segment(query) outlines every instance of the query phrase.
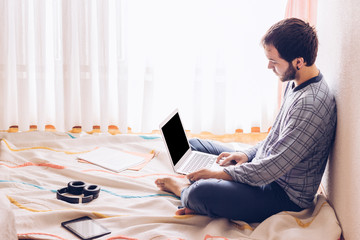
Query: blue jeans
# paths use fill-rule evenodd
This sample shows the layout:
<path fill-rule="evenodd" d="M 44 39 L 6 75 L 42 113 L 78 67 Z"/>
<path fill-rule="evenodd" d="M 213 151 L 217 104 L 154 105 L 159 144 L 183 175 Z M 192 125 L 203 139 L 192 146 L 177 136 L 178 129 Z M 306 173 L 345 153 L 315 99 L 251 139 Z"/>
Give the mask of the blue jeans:
<path fill-rule="evenodd" d="M 206 215 L 212 217 L 222 217 L 235 220 L 241 220 L 247 222 L 261 222 L 272 215 L 282 211 L 301 211 L 302 209 L 292 202 L 282 188 L 275 182 L 262 186 L 251 186 L 247 184 L 230 181 L 215 179 L 203 179 L 193 183 L 182 191 L 181 197 L 182 205 L 193 210 L 199 214 Z M 190 144 L 192 149 L 217 155 L 224 151 L 233 152 L 234 150 L 211 141 L 196 139 L 190 139 Z"/>

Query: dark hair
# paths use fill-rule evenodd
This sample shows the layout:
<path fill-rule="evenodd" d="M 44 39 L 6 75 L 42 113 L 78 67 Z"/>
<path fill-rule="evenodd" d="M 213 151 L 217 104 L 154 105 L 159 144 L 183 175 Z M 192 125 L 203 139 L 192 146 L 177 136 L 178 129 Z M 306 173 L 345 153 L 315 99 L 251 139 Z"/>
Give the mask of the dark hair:
<path fill-rule="evenodd" d="M 302 57 L 307 66 L 313 65 L 315 61 L 317 56 L 318 46 L 318 40 L 315 28 L 314 28 L 307 23 L 302 20 L 295 18 L 287 18 L 273 25 L 267 32 L 262 39 L 263 46 L 268 45 L 273 45 L 277 50 L 282 58 L 288 62 L 290 62 L 296 58 Z"/>

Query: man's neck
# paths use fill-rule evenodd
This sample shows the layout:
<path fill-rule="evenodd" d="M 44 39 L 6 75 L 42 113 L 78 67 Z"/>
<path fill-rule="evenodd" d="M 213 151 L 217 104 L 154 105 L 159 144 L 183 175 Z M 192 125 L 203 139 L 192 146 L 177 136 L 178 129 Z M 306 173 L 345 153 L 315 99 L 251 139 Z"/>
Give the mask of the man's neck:
<path fill-rule="evenodd" d="M 313 65 L 308 67 L 306 66 L 297 71 L 296 76 L 294 80 L 295 87 L 296 86 L 298 86 L 303 83 L 319 75 L 319 71 L 314 63 Z"/>

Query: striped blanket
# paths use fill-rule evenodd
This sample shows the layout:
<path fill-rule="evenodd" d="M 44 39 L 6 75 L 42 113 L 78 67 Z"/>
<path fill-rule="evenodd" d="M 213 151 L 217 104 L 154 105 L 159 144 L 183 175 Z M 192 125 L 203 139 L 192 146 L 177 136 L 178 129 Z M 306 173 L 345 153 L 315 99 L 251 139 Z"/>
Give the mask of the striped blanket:
<path fill-rule="evenodd" d="M 174 214 L 180 204 L 179 198 L 169 193 L 160 191 L 154 183 L 156 178 L 168 176 L 179 178 L 185 178 L 173 172 L 162 141 L 158 135 L 112 135 L 106 134 L 92 135 L 84 134 L 72 135 L 67 133 L 35 131 L 16 133 L 0 133 L 0 198 L 9 202 L 1 205 L 1 212 L 11 213 L 10 216 L 15 216 L 15 221 L 0 221 L 2 229 L 15 229 L 19 239 L 78 239 L 61 226 L 61 222 L 88 215 L 110 230 L 111 234 L 106 235 L 98 239 L 202 239 L 287 239 L 339 239 L 341 231 L 333 209 L 322 195 L 317 196 L 314 207 L 298 213 L 290 212 L 282 212 L 271 217 L 260 223 L 249 223 L 219 218 L 213 219 L 205 216 L 193 215 L 178 216 Z M 116 173 L 77 159 L 76 154 L 92 151 L 100 146 L 143 154 L 149 162 L 139 168 Z M 57 199 L 56 194 L 58 189 L 65 187 L 67 183 L 74 180 L 101 186 L 99 197 L 88 203 L 73 204 Z M 1 236 L 0 232 L 0 239 L 10 238 Z"/>

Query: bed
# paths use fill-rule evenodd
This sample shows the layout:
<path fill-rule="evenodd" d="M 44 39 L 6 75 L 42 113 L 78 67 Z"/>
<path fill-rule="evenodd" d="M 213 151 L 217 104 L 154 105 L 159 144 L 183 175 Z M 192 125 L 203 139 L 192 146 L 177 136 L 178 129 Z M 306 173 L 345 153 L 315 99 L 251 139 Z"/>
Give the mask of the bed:
<path fill-rule="evenodd" d="M 205 216 L 193 215 L 175 216 L 175 212 L 180 204 L 179 198 L 171 194 L 159 190 L 154 183 L 157 178 L 169 176 L 184 180 L 184 176 L 174 173 L 162 141 L 159 135 L 112 134 L 72 134 L 64 132 L 33 131 L 29 132 L 8 133 L 4 132 L 0 133 L 0 185 L 1 215 L 1 229 L 7 229 L 0 234 L 0 239 L 77 239 L 74 235 L 62 227 L 60 223 L 72 219 L 84 216 L 89 216 L 110 230 L 111 234 L 106 235 L 98 239 L 205 239 L 340 239 L 341 230 L 333 209 L 321 194 L 316 197 L 314 207 L 298 213 L 290 212 L 282 212 L 271 217 L 260 223 L 249 223 L 219 218 L 213 219 Z M 122 172 L 116 173 L 77 159 L 78 154 L 91 151 L 102 146 L 144 156 L 145 163 Z M 73 204 L 57 199 L 57 190 L 66 186 L 69 182 L 75 180 L 100 186 L 101 190 L 97 198 L 87 203 Z"/>

